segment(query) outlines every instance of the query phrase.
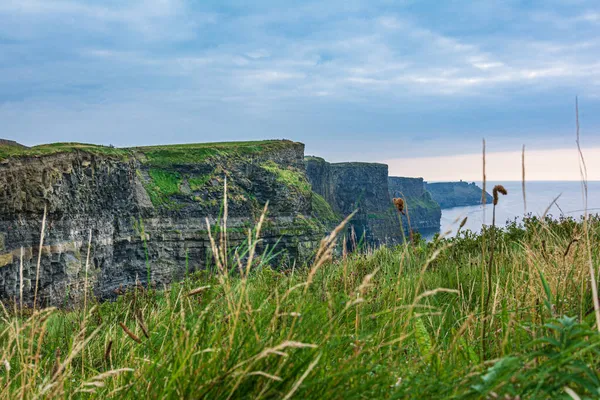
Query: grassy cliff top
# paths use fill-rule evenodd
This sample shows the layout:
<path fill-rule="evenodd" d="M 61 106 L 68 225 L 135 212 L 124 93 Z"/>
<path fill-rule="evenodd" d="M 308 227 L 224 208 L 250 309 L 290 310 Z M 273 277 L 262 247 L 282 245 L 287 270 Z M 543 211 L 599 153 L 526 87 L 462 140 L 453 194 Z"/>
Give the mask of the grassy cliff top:
<path fill-rule="evenodd" d="M 326 161 L 321 157 L 309 155 L 306 155 L 304 158 L 305 161 L 312 161 L 326 163 Z"/>
<path fill-rule="evenodd" d="M 332 166 L 337 167 L 387 167 L 387 164 L 380 163 L 364 162 L 341 162 L 331 163 L 320 157 L 316 156 L 309 155 L 304 157 L 305 162 L 313 162 L 326 163 Z"/>
<path fill-rule="evenodd" d="M 80 151 L 92 154 L 113 157 L 124 158 L 140 156 L 146 161 L 155 165 L 163 165 L 175 163 L 194 163 L 211 156 L 224 155 L 245 155 L 258 154 L 268 151 L 280 149 L 300 144 L 289 140 L 266 140 L 264 141 L 223 142 L 163 145 L 123 148 L 81 143 L 56 143 L 40 145 L 28 148 L 8 145 L 0 145 L 0 160 L 15 157 L 35 157 Z"/>
<path fill-rule="evenodd" d="M 331 163 L 331 166 L 336 167 L 367 167 L 386 168 L 389 166 L 386 164 L 381 163 L 361 162 L 340 162 L 336 163 Z"/>

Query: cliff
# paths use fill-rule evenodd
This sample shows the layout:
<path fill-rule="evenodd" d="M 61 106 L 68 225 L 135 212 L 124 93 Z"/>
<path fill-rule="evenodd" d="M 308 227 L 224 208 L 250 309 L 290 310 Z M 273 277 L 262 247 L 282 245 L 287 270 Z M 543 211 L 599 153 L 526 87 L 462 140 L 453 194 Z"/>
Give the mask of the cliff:
<path fill-rule="evenodd" d="M 26 146 L 23 145 L 15 141 L 0 138 L 0 158 L 4 157 L 3 156 L 3 153 L 6 153 L 6 155 L 13 150 L 12 148 L 19 150 L 26 149 Z"/>
<path fill-rule="evenodd" d="M 430 192 L 434 200 L 440 205 L 442 209 L 456 207 L 477 205 L 481 204 L 482 196 L 482 189 L 474 183 L 470 183 L 462 181 L 458 182 L 426 183 L 426 190 Z M 486 192 L 486 203 L 492 203 L 492 196 Z"/>
<path fill-rule="evenodd" d="M 412 229 L 421 233 L 438 232 L 440 228 L 441 214 L 441 209 L 439 204 L 434 200 L 429 192 L 425 188 L 423 178 L 389 177 L 388 182 L 389 193 L 391 198 L 401 197 L 405 199 L 411 224 Z M 405 230 L 408 231 L 408 221 L 406 217 L 402 219 Z"/>
<path fill-rule="evenodd" d="M 328 203 L 340 219 L 358 209 L 356 216 L 351 220 L 348 229 L 353 230 L 359 240 L 363 237 L 368 244 L 376 246 L 387 243 L 398 243 L 403 239 L 397 216 L 390 199 L 388 189 L 388 168 L 386 164 L 364 163 L 329 163 L 319 157 L 305 157 L 306 174 L 314 192 L 321 196 Z"/>
<path fill-rule="evenodd" d="M 23 245 L 23 271 L 24 301 L 31 303 L 34 291 L 37 257 L 42 251 L 38 297 L 46 304 L 59 304 L 77 299 L 83 288 L 88 232 L 92 231 L 92 247 L 88 276 L 91 289 L 100 299 L 114 296 L 115 290 L 149 279 L 158 286 L 183 277 L 186 272 L 204 268 L 212 261 L 206 219 L 213 225 L 221 213 L 225 176 L 228 187 L 230 249 L 245 241 L 248 228 L 254 225 L 265 203 L 269 201 L 268 217 L 263 230 L 260 251 L 267 248 L 286 257 L 301 260 L 309 257 L 325 231 L 324 224 L 313 216 L 314 198 L 304 172 L 304 144 L 287 141 L 266 141 L 162 146 L 122 149 L 81 144 L 56 144 L 25 148 L 12 146 L 0 151 L 0 298 L 18 298 L 20 282 L 19 267 Z M 40 230 L 45 204 L 48 212 L 44 245 L 39 250 Z M 316 201 L 322 212 L 332 213 L 330 208 Z"/>

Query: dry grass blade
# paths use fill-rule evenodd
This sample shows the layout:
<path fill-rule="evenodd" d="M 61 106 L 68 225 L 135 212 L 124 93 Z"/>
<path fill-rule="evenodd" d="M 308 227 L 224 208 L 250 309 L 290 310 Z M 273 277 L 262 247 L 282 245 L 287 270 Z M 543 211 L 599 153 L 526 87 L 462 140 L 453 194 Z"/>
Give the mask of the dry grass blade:
<path fill-rule="evenodd" d="M 569 253 L 570 250 L 573 244 L 577 243 L 580 240 L 577 238 L 573 238 L 569 243 L 563 255 L 563 258 L 566 258 Z"/>
<path fill-rule="evenodd" d="M 19 278 L 19 303 L 20 311 L 22 314 L 23 306 L 23 290 L 24 286 L 23 279 L 23 266 L 24 250 L 22 246 L 21 245 L 20 252 L 20 257 Z"/>
<path fill-rule="evenodd" d="M 107 378 L 126 372 L 134 372 L 134 369 L 130 368 L 121 368 L 119 369 L 111 370 L 100 374 L 93 377 L 88 380 L 90 381 L 101 381 Z"/>
<path fill-rule="evenodd" d="M 568 387 L 564 387 L 564 391 L 574 400 L 581 400 L 581 398 L 575 391 Z"/>
<path fill-rule="evenodd" d="M 318 346 L 314 344 L 308 344 L 300 342 L 294 341 L 285 341 L 280 344 L 274 347 L 263 350 L 257 357 L 257 359 L 263 358 L 271 354 L 275 354 L 282 355 L 282 351 L 288 348 L 317 348 Z"/>
<path fill-rule="evenodd" d="M 521 162 L 522 172 L 522 192 L 524 208 L 524 215 L 528 214 L 527 213 L 526 189 L 526 179 L 525 158 L 525 145 L 523 145 L 522 150 L 522 158 Z"/>
<path fill-rule="evenodd" d="M 319 248 L 316 255 L 315 260 L 319 260 L 328 249 L 332 243 L 335 243 L 335 239 L 344 228 L 347 224 L 356 214 L 359 210 L 355 210 L 342 221 L 331 233 L 322 240 Z"/>
<path fill-rule="evenodd" d="M 138 324 L 140 327 L 145 337 L 149 339 L 150 337 L 147 328 L 144 323 L 142 319 L 140 318 L 138 318 Z"/>
<path fill-rule="evenodd" d="M 192 290 L 186 295 L 190 296 L 193 296 L 201 293 L 210 288 L 211 288 L 211 285 L 205 285 L 207 286 L 202 286 Z"/>
<path fill-rule="evenodd" d="M 259 371 L 255 371 L 247 374 L 245 375 L 250 376 L 262 376 L 272 380 L 281 382 L 282 380 L 282 378 L 278 376 L 266 373 L 267 372 Z"/>
<path fill-rule="evenodd" d="M 438 293 L 449 293 L 460 294 L 459 290 L 444 288 L 438 288 L 432 290 L 426 291 L 420 294 L 415 298 L 414 302 L 417 303 L 423 298 L 432 296 Z"/>
<path fill-rule="evenodd" d="M 228 262 L 227 257 L 227 231 L 228 209 L 228 188 L 227 175 L 225 175 L 224 180 L 223 215 L 220 244 L 222 253 L 223 264 L 225 269 L 227 269 Z"/>
<path fill-rule="evenodd" d="M 42 390 L 38 396 L 43 398 L 45 393 L 47 393 L 51 389 L 55 387 L 62 374 L 66 368 L 71 362 L 81 351 L 98 333 L 103 327 L 98 327 L 86 338 L 76 345 L 74 346 L 69 355 L 60 365 L 56 372 L 53 375 L 51 382 L 45 387 Z M 83 336 L 84 332 L 80 332 L 78 336 Z"/>
<path fill-rule="evenodd" d="M 320 267 L 332 257 L 336 242 L 337 237 L 347 224 L 354 216 L 358 210 L 356 210 L 349 215 L 327 236 L 322 240 L 316 255 L 315 260 L 311 269 L 309 272 L 305 288 L 305 292 L 307 291 L 314 278 L 315 275 Z"/>
<path fill-rule="evenodd" d="M 58 371 L 61 363 L 60 361 L 61 351 L 59 347 L 57 347 L 55 351 L 55 362 L 53 367 L 52 374 L 53 375 Z"/>
<path fill-rule="evenodd" d="M 213 257 L 216 263 L 219 270 L 223 273 L 224 273 L 224 269 L 223 265 L 221 261 L 221 256 L 211 232 L 211 226 L 208 217 L 206 217 L 205 220 L 210 242 L 212 253 L 213 251 Z"/>
<path fill-rule="evenodd" d="M 487 200 L 486 195 L 486 185 L 487 181 L 486 176 L 486 144 L 485 139 L 483 139 L 482 150 L 483 175 L 482 178 L 482 197 L 481 201 L 483 205 L 485 205 Z"/>
<path fill-rule="evenodd" d="M 322 355 L 323 354 L 319 354 L 315 359 L 309 366 L 305 372 L 303 374 L 295 383 L 292 388 L 286 395 L 283 400 L 287 400 L 291 398 L 298 389 L 302 383 L 318 363 Z"/>
<path fill-rule="evenodd" d="M 87 301 L 88 279 L 88 271 L 90 258 L 91 248 L 92 234 L 92 230 L 91 227 L 89 231 L 88 244 L 86 262 L 85 266 L 84 287 L 84 314 L 87 310 Z"/>
<path fill-rule="evenodd" d="M 580 143 L 580 130 L 578 104 L 578 99 L 576 96 L 576 142 L 579 155 L 580 165 L 580 172 L 582 183 L 582 187 L 584 202 L 584 222 L 583 220 L 584 233 L 586 237 L 586 246 L 591 285 L 593 302 L 598 332 L 600 332 L 600 300 L 598 296 L 597 280 L 595 274 L 595 270 L 593 262 L 588 223 L 588 194 L 587 171 L 587 167 Z"/>
<path fill-rule="evenodd" d="M 542 215 L 542 221 L 544 221 L 549 211 L 554 204 L 556 204 L 557 200 L 562 196 L 562 193 L 559 194 L 559 195 L 555 197 L 552 201 L 547 207 Z"/>
<path fill-rule="evenodd" d="M 44 240 L 46 222 L 47 212 L 47 205 L 44 205 L 44 212 L 42 222 L 41 232 L 39 246 L 37 263 L 36 272 L 36 276 L 34 296 L 33 310 L 35 311 L 37 304 L 37 299 L 39 284 L 39 276 L 41 263 L 41 259 Z"/>
<path fill-rule="evenodd" d="M 119 323 L 119 324 L 125 333 L 133 340 L 138 343 L 141 343 L 141 339 L 131 331 L 129 329 L 124 323 L 120 322 Z"/>
<path fill-rule="evenodd" d="M 251 266 L 254 259 L 256 248 L 260 235 L 260 234 L 265 217 L 267 213 L 269 202 L 267 201 L 261 214 L 260 218 L 256 227 L 255 237 L 250 246 L 250 249 L 246 269 L 246 278 L 250 271 Z"/>

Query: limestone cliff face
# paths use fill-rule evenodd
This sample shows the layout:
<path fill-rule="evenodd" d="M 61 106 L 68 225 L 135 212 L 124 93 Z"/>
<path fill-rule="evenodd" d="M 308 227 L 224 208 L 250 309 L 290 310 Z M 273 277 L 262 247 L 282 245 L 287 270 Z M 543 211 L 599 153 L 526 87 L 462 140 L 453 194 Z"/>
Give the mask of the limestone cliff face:
<path fill-rule="evenodd" d="M 422 233 L 438 232 L 440 228 L 441 214 L 441 209 L 439 204 L 434 200 L 429 192 L 425 188 L 423 178 L 388 177 L 388 182 L 390 198 L 403 197 L 406 201 L 412 229 Z M 408 230 L 408 218 L 402 219 L 405 230 Z"/>
<path fill-rule="evenodd" d="M 286 141 L 259 142 L 118 149 L 72 144 L 43 146 L 0 154 L 0 298 L 15 298 L 19 296 L 21 258 L 23 262 L 24 301 L 31 303 L 34 291 L 37 257 L 42 251 L 38 297 L 46 304 L 61 304 L 75 300 L 81 295 L 84 280 L 89 230 L 92 236 L 88 276 L 90 289 L 100 298 L 112 297 L 117 288 L 147 281 L 147 277 L 158 286 L 183 277 L 186 272 L 204 268 L 211 259 L 206 218 L 213 228 L 221 210 L 225 177 L 228 185 L 230 246 L 240 245 L 247 235 L 247 230 L 255 224 L 265 203 L 269 201 L 268 217 L 263 230 L 261 247 L 274 246 L 288 257 L 300 260 L 309 257 L 324 233 L 324 225 L 314 219 L 312 193 L 304 173 L 303 144 Z M 48 212 L 43 248 L 39 248 L 41 222 L 45 205 Z"/>
<path fill-rule="evenodd" d="M 329 163 L 321 158 L 313 157 L 306 157 L 306 173 L 314 191 L 325 199 L 331 206 L 334 212 L 343 217 L 358 209 L 358 214 L 351 220 L 349 229 L 353 228 L 359 240 L 362 236 L 371 245 L 379 245 L 389 243 L 397 243 L 403 240 L 398 218 L 391 202 L 388 191 L 388 168 L 386 164 L 364 163 Z"/>
<path fill-rule="evenodd" d="M 434 200 L 440 205 L 442 209 L 456 207 L 478 205 L 482 203 L 482 189 L 474 183 L 470 183 L 461 181 L 459 182 L 452 182 L 430 183 L 426 183 L 426 190 L 430 192 Z M 486 203 L 492 203 L 492 196 L 486 192 Z"/>

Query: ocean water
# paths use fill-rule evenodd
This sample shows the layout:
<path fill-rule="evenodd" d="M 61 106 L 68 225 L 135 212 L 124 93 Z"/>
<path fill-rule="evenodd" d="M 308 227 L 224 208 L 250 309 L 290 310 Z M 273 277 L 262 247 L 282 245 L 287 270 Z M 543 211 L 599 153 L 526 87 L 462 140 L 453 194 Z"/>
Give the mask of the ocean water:
<path fill-rule="evenodd" d="M 585 206 L 581 182 L 571 181 L 558 181 L 554 182 L 542 181 L 526 182 L 526 198 L 527 212 L 541 217 L 549 206 L 548 214 L 557 219 L 562 215 L 578 218 L 584 214 Z M 488 204 L 484 208 L 482 205 L 465 207 L 459 207 L 442 210 L 441 227 L 441 234 L 450 231 L 455 233 L 462 219 L 467 215 L 468 219 L 465 228 L 476 232 L 481 230 L 482 225 L 492 225 L 492 205 Z M 496 226 L 505 226 L 507 222 L 522 218 L 525 212 L 522 191 L 521 182 L 487 182 L 487 190 L 491 195 L 493 186 L 500 183 L 507 189 L 508 195 L 504 196 L 500 195 L 499 203 L 496 209 Z M 600 181 L 588 182 L 587 205 L 588 214 L 600 214 Z M 558 197 L 556 203 L 552 204 L 553 200 Z"/>

